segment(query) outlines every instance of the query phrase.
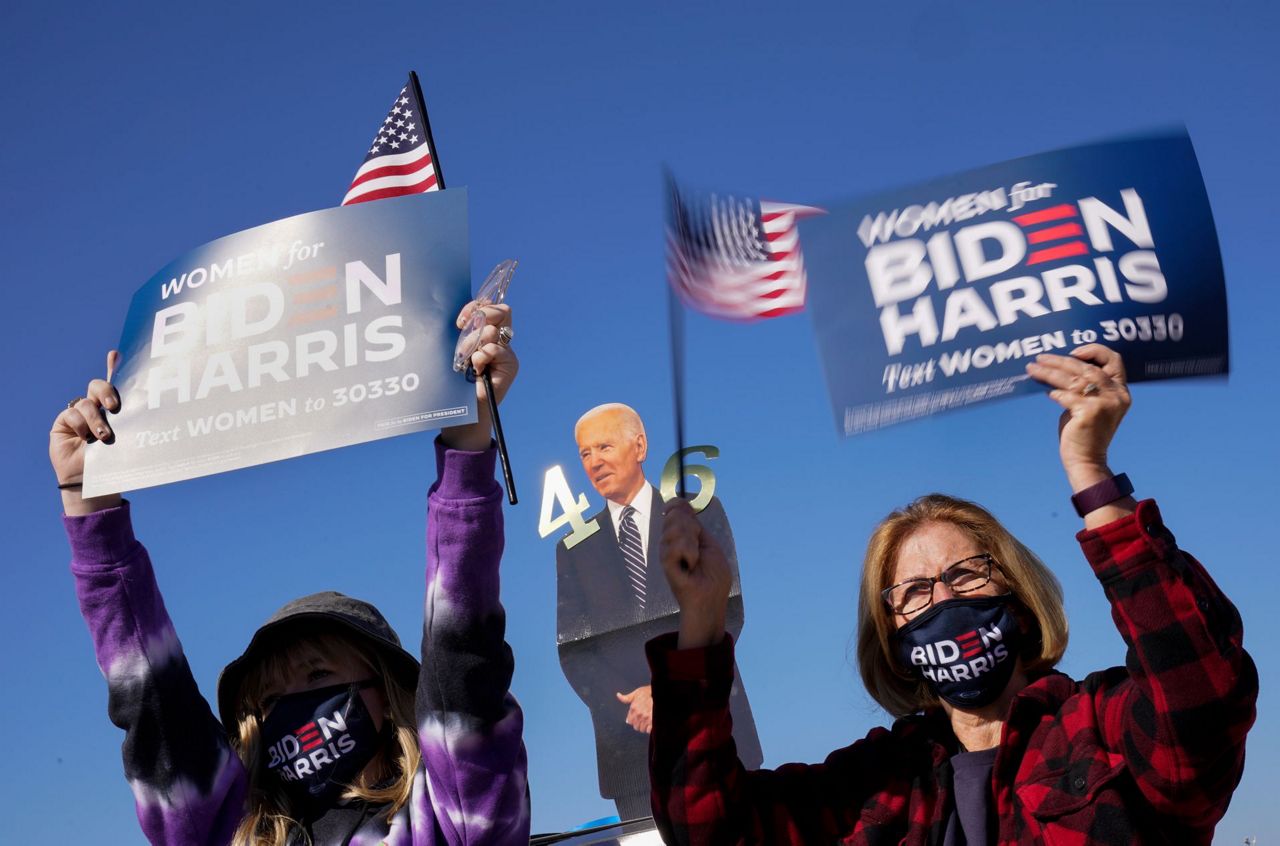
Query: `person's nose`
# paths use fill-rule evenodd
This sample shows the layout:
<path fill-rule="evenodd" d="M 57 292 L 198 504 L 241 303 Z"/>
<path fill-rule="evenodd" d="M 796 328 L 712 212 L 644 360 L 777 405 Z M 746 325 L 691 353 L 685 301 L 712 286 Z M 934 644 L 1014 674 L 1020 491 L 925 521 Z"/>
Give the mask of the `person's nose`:
<path fill-rule="evenodd" d="M 954 598 L 956 595 L 948 585 L 941 581 L 936 581 L 933 586 L 933 603 L 939 603 Z"/>

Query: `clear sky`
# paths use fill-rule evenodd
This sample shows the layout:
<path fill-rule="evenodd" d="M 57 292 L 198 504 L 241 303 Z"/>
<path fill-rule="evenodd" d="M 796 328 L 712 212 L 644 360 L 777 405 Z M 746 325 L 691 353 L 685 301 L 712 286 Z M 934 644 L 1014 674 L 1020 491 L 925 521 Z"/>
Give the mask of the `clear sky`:
<path fill-rule="evenodd" d="M 408 68 L 421 74 L 447 185 L 470 187 L 472 262 L 477 277 L 505 256 L 522 261 L 511 291 L 524 370 L 503 412 L 522 504 L 509 510 L 503 591 L 518 665 L 513 688 L 525 707 L 535 830 L 560 830 L 613 811 L 597 794 L 589 716 L 562 677 L 555 652 L 554 543 L 536 534 L 542 474 L 555 463 L 599 506 L 576 460 L 571 425 L 585 408 L 616 399 L 637 407 L 651 425 L 651 477 L 673 447 L 663 276 L 661 163 L 695 185 L 817 205 L 1060 146 L 1184 121 L 1198 150 L 1226 264 L 1234 370 L 1229 380 L 1139 386 L 1112 455 L 1241 609 L 1263 686 L 1244 777 L 1217 840 L 1280 840 L 1274 797 L 1280 741 L 1280 709 L 1269 682 L 1280 671 L 1276 541 L 1268 533 L 1278 460 L 1275 236 L 1280 10 L 1266 1 L 1028 3 L 270 3 L 62 5 L 11 0 L 0 9 L 5 214 L 0 247 L 8 268 L 0 468 L 4 549 L 0 623 L 7 838 L 15 842 L 141 842 L 99 673 L 75 601 L 44 439 L 51 417 L 99 371 L 135 289 L 177 253 L 242 228 L 337 204 Z M 809 318 L 802 315 L 750 326 L 691 319 L 688 440 L 719 445 L 718 490 L 736 530 L 747 619 L 738 658 L 769 765 L 818 759 L 885 720 L 862 691 L 850 658 L 857 567 L 870 527 L 891 508 L 932 489 L 984 502 L 1056 569 L 1065 587 L 1073 637 L 1063 669 L 1077 676 L 1124 660 L 1107 604 L 1072 539 L 1078 526 L 1056 458 L 1055 408 L 1042 396 L 1011 400 L 841 441 L 835 435 Z M 299 591 L 338 589 L 373 600 L 411 644 L 420 625 L 425 491 L 431 480 L 430 435 L 416 435 L 136 493 L 135 528 L 152 553 L 170 611 L 205 695 L 260 621 Z"/>

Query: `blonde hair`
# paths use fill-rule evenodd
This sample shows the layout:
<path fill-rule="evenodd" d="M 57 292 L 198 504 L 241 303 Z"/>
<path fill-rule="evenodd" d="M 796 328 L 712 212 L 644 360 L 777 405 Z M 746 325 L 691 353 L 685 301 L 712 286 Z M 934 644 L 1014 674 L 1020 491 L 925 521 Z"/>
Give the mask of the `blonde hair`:
<path fill-rule="evenodd" d="M 940 703 L 925 682 L 901 665 L 894 642 L 894 617 L 880 593 L 891 584 L 900 548 L 908 537 L 928 523 L 950 523 L 970 535 L 982 550 L 993 556 L 1013 596 L 1019 622 L 1028 630 L 1021 656 L 1023 669 L 1032 677 L 1056 666 L 1067 648 L 1068 630 L 1060 584 L 1045 564 L 985 509 L 972 502 L 937 493 L 922 496 L 886 517 L 876 528 L 868 543 L 862 573 L 858 613 L 857 654 L 860 674 L 870 695 L 892 716 L 903 716 Z"/>
<path fill-rule="evenodd" d="M 343 799 L 361 799 L 373 805 L 389 804 L 384 816 L 388 820 L 408 802 L 421 755 L 414 724 L 414 692 L 400 684 L 392 667 L 381 652 L 364 643 L 331 628 L 299 630 L 291 627 L 280 637 L 265 645 L 257 661 L 247 669 L 238 692 L 237 737 L 230 738 L 249 775 L 246 813 L 232 839 L 233 846 L 284 846 L 292 832 L 303 832 L 279 780 L 261 765 L 261 725 L 264 717 L 260 706 L 267 689 L 283 684 L 291 668 L 317 654 L 333 660 L 355 660 L 377 676 L 386 699 L 395 740 L 379 751 L 380 777 L 368 778 L 362 773 L 343 795 Z M 381 788 L 372 785 L 392 775 L 393 782 Z"/>

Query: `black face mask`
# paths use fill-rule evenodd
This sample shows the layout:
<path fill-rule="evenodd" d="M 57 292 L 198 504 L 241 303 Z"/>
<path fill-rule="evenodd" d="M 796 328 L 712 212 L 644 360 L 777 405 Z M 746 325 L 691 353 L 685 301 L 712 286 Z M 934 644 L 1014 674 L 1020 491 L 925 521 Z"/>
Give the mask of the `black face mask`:
<path fill-rule="evenodd" d="M 366 680 L 287 695 L 279 698 L 262 725 L 261 733 L 264 743 L 264 764 L 279 778 L 298 809 L 307 812 L 332 805 L 375 755 L 380 745 L 380 736 L 360 694 L 361 689 L 376 686 L 376 680 Z"/>
<path fill-rule="evenodd" d="M 925 680 L 936 695 L 959 708 L 975 708 L 989 704 L 1003 692 L 1012 674 L 1018 653 L 1020 633 L 1007 594 L 1002 596 L 952 599 L 936 605 L 897 631 L 899 655 L 903 665 Z"/>

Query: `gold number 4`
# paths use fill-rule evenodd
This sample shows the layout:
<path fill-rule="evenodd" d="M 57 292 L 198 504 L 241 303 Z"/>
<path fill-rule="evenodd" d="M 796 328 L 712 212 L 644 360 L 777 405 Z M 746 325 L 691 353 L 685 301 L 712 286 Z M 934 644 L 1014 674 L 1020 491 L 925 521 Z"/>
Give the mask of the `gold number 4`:
<path fill-rule="evenodd" d="M 544 484 L 538 528 L 540 537 L 544 538 L 566 524 L 572 528 L 572 532 L 564 538 L 566 546 L 569 550 L 599 530 L 598 520 L 583 521 L 582 515 L 590 506 L 585 495 L 580 494 L 575 502 L 562 469 L 558 464 L 548 469 L 544 477 Z M 552 512 L 555 505 L 559 505 L 563 512 L 558 518 L 552 519 Z"/>

